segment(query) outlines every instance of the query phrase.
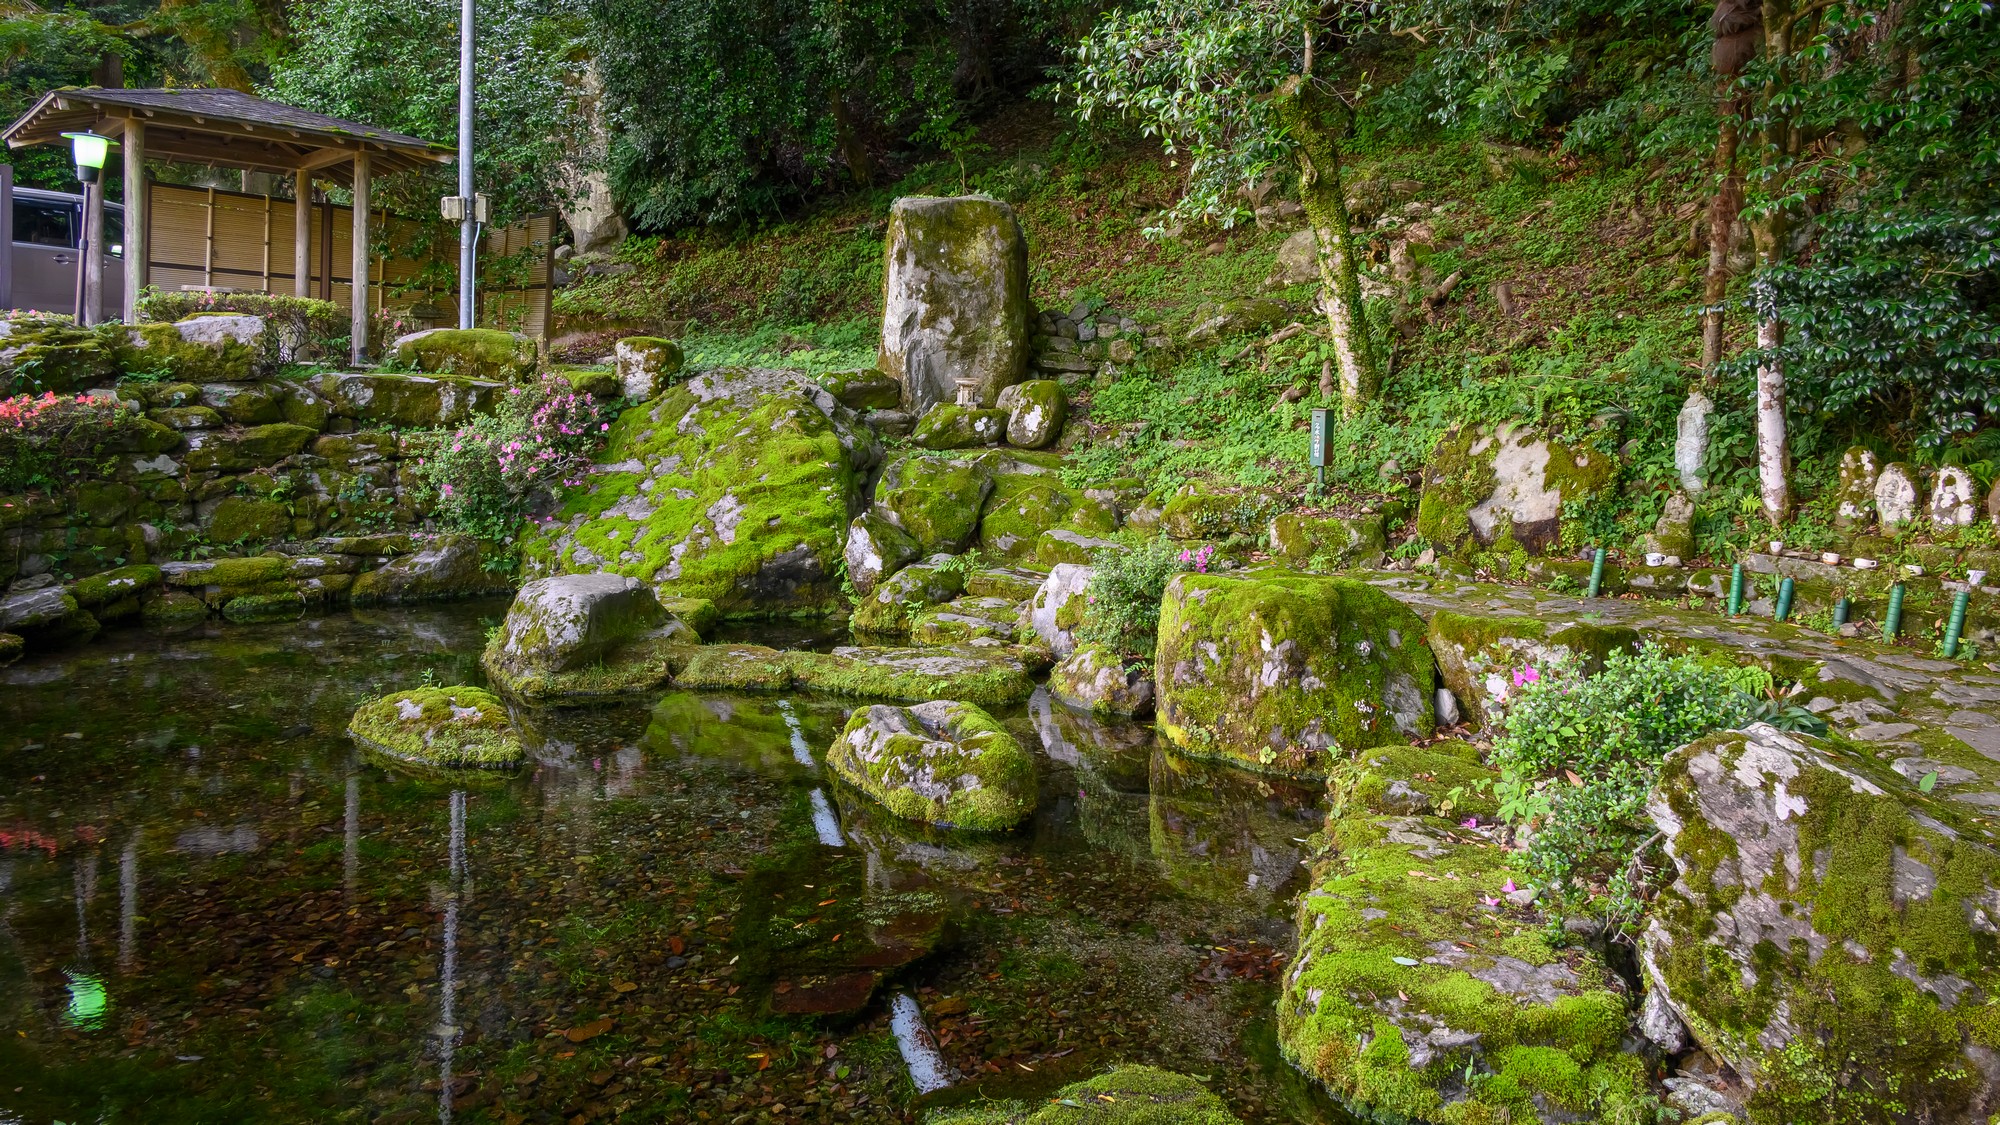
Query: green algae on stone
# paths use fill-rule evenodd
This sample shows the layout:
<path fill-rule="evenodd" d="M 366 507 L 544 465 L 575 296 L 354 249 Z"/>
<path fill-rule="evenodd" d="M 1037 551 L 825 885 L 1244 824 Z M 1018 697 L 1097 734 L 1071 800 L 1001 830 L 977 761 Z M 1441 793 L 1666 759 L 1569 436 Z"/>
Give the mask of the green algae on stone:
<path fill-rule="evenodd" d="M 1271 552 L 1299 568 L 1317 562 L 1336 568 L 1378 567 L 1386 557 L 1387 544 L 1383 518 L 1379 513 L 1355 517 L 1329 516 L 1309 516 L 1297 513 L 1283 513 L 1273 518 L 1268 526 Z"/>
<path fill-rule="evenodd" d="M 1062 1087 L 1045 1102 L 1004 1102 L 935 1111 L 927 1120 L 927 1125 L 1241 1125 L 1222 1099 L 1193 1077 L 1142 1065 L 1124 1065 L 1099 1076 Z"/>
<path fill-rule="evenodd" d="M 685 662 L 675 676 L 675 685 L 687 689 L 756 692 L 788 691 L 796 685 L 797 677 L 792 666 L 793 652 L 746 644 L 699 645 L 687 653 Z"/>
<path fill-rule="evenodd" d="M 921 556 L 942 552 L 955 554 L 963 550 L 977 530 L 981 509 L 992 487 L 991 472 L 983 458 L 949 459 L 908 453 L 886 465 L 876 489 L 875 508 L 914 540 Z"/>
<path fill-rule="evenodd" d="M 69 587 L 69 591 L 82 608 L 94 610 L 129 597 L 151 591 L 162 583 L 162 573 L 159 567 L 145 564 L 134 564 L 105 571 L 80 579 Z"/>
<path fill-rule="evenodd" d="M 1996 1008 L 1980 999 L 2000 992 L 2000 965 L 1992 938 L 2000 892 L 2000 856 L 1979 841 L 1983 804 L 1930 792 L 1844 742 L 1784 733 L 1762 724 L 1702 739 L 1668 756 L 1648 810 L 1663 834 L 1677 875 L 1652 912 L 1642 946 L 1645 975 L 1706 1049 L 1736 1070 L 1750 1088 L 1749 1109 L 1753 1125 L 1809 1120 L 1873 1123 L 1982 1120 L 1995 1093 L 1986 1062 L 2000 1042 Z M 2000 767 L 1974 762 L 1989 793 Z"/>
<path fill-rule="evenodd" d="M 1033 813 L 1037 792 L 1033 757 L 996 720 L 976 705 L 954 700 L 936 700 L 909 707 L 874 705 L 858 709 L 827 754 L 827 763 L 836 775 L 870 796 L 900 818 L 946 827 L 988 831 L 1012 828 Z"/>
<path fill-rule="evenodd" d="M 1298 952 L 1283 979 L 1279 1008 L 1279 1042 L 1287 1058 L 1364 1117 L 1461 1125 L 1557 1120 L 1638 1125 L 1656 1120 L 1644 1060 L 1624 1049 L 1631 1004 L 1620 980 L 1600 955 L 1584 949 L 1552 946 L 1543 921 L 1507 896 L 1512 874 L 1506 849 L 1484 831 L 1447 817 L 1411 815 L 1396 782 L 1415 786 L 1436 762 L 1407 758 L 1412 753 L 1441 757 L 1457 776 L 1491 776 L 1466 752 L 1396 750 L 1366 756 L 1335 779 L 1349 799 L 1330 812 L 1325 830 L 1327 848 L 1297 909 Z"/>
<path fill-rule="evenodd" d="M 660 596 L 708 598 L 727 616 L 793 612 L 831 612 L 840 606 L 838 579 L 849 520 L 866 470 L 880 454 L 873 437 L 823 389 L 796 372 L 728 369 L 707 372 L 675 386 L 650 403 L 625 411 L 613 425 L 586 487 L 571 492 L 551 523 L 530 523 L 523 531 L 523 556 L 530 576 L 600 570 L 629 575 L 650 584 Z"/>
<path fill-rule="evenodd" d="M 423 687 L 378 698 L 360 706 L 349 721 L 348 733 L 365 749 L 414 766 L 444 769 L 511 769 L 520 763 L 523 753 L 520 741 L 501 701 L 483 689 L 459 685 L 446 687 Z"/>
<path fill-rule="evenodd" d="M 904 635 L 909 632 L 914 619 L 930 607 L 951 601 L 964 590 L 966 576 L 962 568 L 946 565 L 952 556 L 940 554 L 897 570 L 854 606 L 850 621 L 855 632 Z"/>
<path fill-rule="evenodd" d="M 1186 752 L 1280 773 L 1314 775 L 1345 752 L 1429 736 L 1434 726 L 1435 664 L 1423 641 L 1423 620 L 1383 591 L 1351 579 L 1260 570 L 1241 577 L 1188 573 L 1175 576 L 1163 599 L 1155 664 L 1157 705 L 1162 732 Z"/>
<path fill-rule="evenodd" d="M 1168 537 L 1179 540 L 1225 539 L 1232 535 L 1253 531 L 1260 521 L 1262 503 L 1253 497 L 1207 493 L 1190 486 L 1167 501 L 1162 511 L 1159 530 Z"/>
<path fill-rule="evenodd" d="M 554 576 L 530 581 L 519 591 L 501 627 L 489 640 L 480 663 L 496 686 L 534 702 L 586 702 L 614 695 L 647 690 L 666 682 L 700 640 L 693 630 L 665 611 L 649 587 L 627 576 L 604 574 Z"/>

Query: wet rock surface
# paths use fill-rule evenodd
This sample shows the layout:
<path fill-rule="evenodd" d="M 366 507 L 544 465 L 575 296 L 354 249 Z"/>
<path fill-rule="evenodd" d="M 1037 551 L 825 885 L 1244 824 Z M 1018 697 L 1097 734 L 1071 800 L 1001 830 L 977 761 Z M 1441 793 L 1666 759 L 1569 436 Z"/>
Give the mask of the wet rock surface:
<path fill-rule="evenodd" d="M 835 774 L 873 798 L 898 817 L 946 828 L 1002 830 L 1014 827 L 1032 811 L 1037 791 L 1033 760 L 1016 739 L 983 710 L 961 701 L 939 700 L 906 707 L 875 705 L 857 709 L 826 758 Z"/>
<path fill-rule="evenodd" d="M 510 692 L 531 700 L 574 701 L 652 688 L 664 683 L 685 659 L 686 650 L 700 642 L 694 630 L 664 608 L 648 586 L 626 575 L 600 574 L 555 576 L 528 582 L 517 595 L 498 634 L 487 644 L 481 664 L 494 681 Z"/>

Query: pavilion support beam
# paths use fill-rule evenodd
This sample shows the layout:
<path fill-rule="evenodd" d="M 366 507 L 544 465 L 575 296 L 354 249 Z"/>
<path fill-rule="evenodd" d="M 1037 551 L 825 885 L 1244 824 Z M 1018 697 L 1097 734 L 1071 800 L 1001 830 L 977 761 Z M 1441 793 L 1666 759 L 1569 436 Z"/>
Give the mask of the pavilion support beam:
<path fill-rule="evenodd" d="M 130 117 L 125 123 L 122 136 L 124 213 L 124 262 L 125 278 L 121 317 L 126 324 L 138 323 L 137 304 L 142 290 L 149 282 L 150 235 L 147 190 L 144 162 L 146 154 L 144 122 Z"/>
<path fill-rule="evenodd" d="M 370 272 L 369 255 L 370 181 L 370 156 L 365 152 L 355 153 L 353 168 L 351 295 L 352 363 L 359 367 L 366 359 L 368 341 Z"/>
<path fill-rule="evenodd" d="M 312 192 L 312 177 L 308 170 L 300 170 L 294 174 L 294 251 L 293 255 L 294 295 L 299 298 L 310 298 L 311 274 L 310 255 Z"/>

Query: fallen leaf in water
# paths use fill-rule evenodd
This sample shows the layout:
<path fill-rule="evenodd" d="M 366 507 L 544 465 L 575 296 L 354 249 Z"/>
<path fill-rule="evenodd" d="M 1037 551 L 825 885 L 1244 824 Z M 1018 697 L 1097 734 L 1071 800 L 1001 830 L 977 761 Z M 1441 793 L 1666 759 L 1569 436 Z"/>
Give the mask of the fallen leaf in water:
<path fill-rule="evenodd" d="M 596 1037 L 610 1030 L 613 1025 L 613 1019 L 606 1017 L 573 1027 L 563 1033 L 571 1043 L 580 1043 Z"/>
<path fill-rule="evenodd" d="M 613 984 L 614 991 L 621 994 L 631 992 L 637 989 L 638 985 L 634 982 L 630 981 L 615 981 Z"/>
<path fill-rule="evenodd" d="M 680 936 L 676 935 L 669 938 L 668 945 L 670 952 L 674 955 L 680 955 L 684 952 L 686 947 L 684 941 Z"/>

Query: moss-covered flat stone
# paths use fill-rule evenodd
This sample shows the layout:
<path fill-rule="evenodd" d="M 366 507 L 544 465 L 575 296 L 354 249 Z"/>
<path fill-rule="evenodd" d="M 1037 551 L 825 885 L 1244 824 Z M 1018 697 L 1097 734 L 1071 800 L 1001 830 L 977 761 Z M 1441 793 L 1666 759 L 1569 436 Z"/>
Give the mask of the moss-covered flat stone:
<path fill-rule="evenodd" d="M 385 696 L 361 705 L 351 718 L 347 731 L 362 747 L 403 763 L 433 769 L 513 769 L 523 758 L 522 744 L 500 699 L 481 689 L 461 685 L 446 687 L 424 687 Z"/>
<path fill-rule="evenodd" d="M 827 762 L 837 775 L 876 800 L 900 818 L 946 827 L 977 830 L 1006 830 L 1031 815 L 1037 794 L 1033 757 L 983 709 L 961 701 L 939 700 L 906 707 L 875 705 L 858 709 L 828 753 Z"/>
<path fill-rule="evenodd" d="M 1010 1102 L 936 1111 L 928 1120 L 928 1125 L 1239 1125 L 1239 1119 L 1229 1111 L 1225 1102 L 1193 1077 L 1146 1066 L 1126 1065 L 1092 1078 L 1059 1088 L 1045 1103 Z"/>
<path fill-rule="evenodd" d="M 1310 576 L 1267 570 L 1239 576 L 1187 573 L 1173 579 L 1163 599 L 1155 664 L 1157 703 L 1162 730 L 1183 750 L 1277 772 L 1315 775 L 1345 752 L 1429 736 L 1434 725 L 1435 664 L 1423 641 L 1424 621 L 1381 591 L 1354 579 Z"/>
<path fill-rule="evenodd" d="M 430 374 L 441 374 L 509 382 L 523 380 L 534 372 L 537 360 L 536 345 L 532 339 L 497 329 L 434 329 L 400 337 L 391 346 L 392 357 L 404 368 Z"/>

